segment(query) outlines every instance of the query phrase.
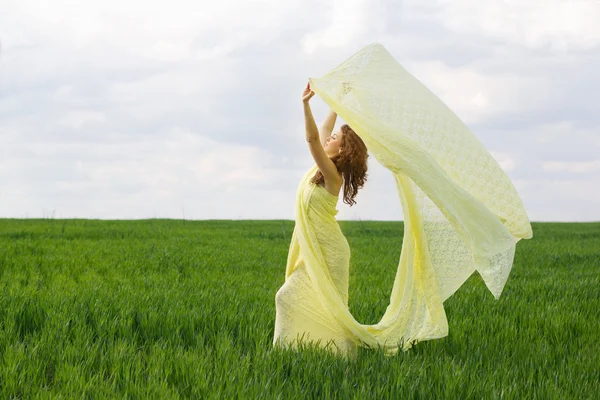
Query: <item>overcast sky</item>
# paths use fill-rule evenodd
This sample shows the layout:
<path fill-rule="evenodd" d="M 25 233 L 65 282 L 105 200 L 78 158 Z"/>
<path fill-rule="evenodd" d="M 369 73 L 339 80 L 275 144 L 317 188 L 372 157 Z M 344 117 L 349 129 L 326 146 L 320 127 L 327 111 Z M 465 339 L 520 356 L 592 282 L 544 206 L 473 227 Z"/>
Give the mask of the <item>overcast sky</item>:
<path fill-rule="evenodd" d="M 444 101 L 469 127 L 505 170 L 519 192 L 531 221 L 599 221 L 600 213 L 600 0 L 457 0 L 453 1 L 329 0 L 222 0 L 218 1 L 92 0 L 0 0 L 0 218 L 89 218 L 114 219 L 173 218 L 200 219 L 293 219 L 295 193 L 299 179 L 314 164 L 304 138 L 301 94 L 308 78 L 321 76 L 369 43 L 380 42 L 402 65 Z M 402 213 L 392 175 L 371 157 L 369 180 L 352 208 L 340 201 L 338 219 L 402 220 Z M 318 124 L 326 114 L 327 106 L 316 95 L 311 101 Z"/>

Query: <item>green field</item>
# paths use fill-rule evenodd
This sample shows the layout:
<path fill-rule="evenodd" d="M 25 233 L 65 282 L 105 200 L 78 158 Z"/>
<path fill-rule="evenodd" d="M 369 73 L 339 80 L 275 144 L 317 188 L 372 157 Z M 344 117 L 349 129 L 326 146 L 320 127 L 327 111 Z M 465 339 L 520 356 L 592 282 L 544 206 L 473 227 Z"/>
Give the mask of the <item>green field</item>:
<path fill-rule="evenodd" d="M 211 398 L 470 399 L 596 399 L 600 393 L 600 223 L 533 223 L 534 239 L 519 241 L 514 266 L 501 298 L 496 301 L 476 273 L 445 303 L 450 330 L 447 338 L 424 342 L 391 358 L 362 348 L 356 361 L 345 361 L 313 348 L 298 352 L 272 349 L 276 291 L 283 284 L 286 258 L 294 221 L 199 221 L 163 220 L 113 221 L 45 219 L 41 220 L 0 219 L 0 399 L 66 398 Z M 401 222 L 339 222 L 352 248 L 350 310 L 361 323 L 375 323 L 385 310 L 398 262 L 403 227 Z"/>

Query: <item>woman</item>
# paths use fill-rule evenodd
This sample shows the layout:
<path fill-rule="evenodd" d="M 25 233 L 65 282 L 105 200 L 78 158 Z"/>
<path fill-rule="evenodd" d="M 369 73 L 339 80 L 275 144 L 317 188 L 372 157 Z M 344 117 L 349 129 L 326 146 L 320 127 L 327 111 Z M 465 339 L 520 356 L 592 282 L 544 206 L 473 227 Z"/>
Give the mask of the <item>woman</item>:
<path fill-rule="evenodd" d="M 351 206 L 357 202 L 353 200 L 366 181 L 368 152 L 365 144 L 348 125 L 344 125 L 336 132 L 331 135 L 337 115 L 331 110 L 319 131 L 314 121 L 309 102 L 314 95 L 309 83 L 303 93 L 306 139 L 316 164 L 305 175 L 298 188 L 296 210 L 296 223 L 290 247 L 286 269 L 286 281 L 276 294 L 276 314 L 274 343 L 295 348 L 301 342 L 315 342 L 319 345 L 344 354 L 353 354 L 357 348 L 348 331 L 337 322 L 315 290 L 315 285 L 328 284 L 336 293 L 328 294 L 340 298 L 347 309 L 348 303 L 348 285 L 350 248 L 335 218 L 337 212 L 336 207 L 340 191 L 343 187 L 343 201 Z M 301 245 L 312 246 L 317 257 L 310 259 L 310 265 L 306 265 L 300 250 Z"/>

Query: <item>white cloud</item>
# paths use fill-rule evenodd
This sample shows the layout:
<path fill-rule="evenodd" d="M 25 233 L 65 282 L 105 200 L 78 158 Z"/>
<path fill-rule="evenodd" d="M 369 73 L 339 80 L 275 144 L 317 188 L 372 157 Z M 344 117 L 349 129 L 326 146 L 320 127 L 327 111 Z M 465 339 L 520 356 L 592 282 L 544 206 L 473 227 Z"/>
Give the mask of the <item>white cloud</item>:
<path fill-rule="evenodd" d="M 546 171 L 566 171 L 572 173 L 584 173 L 596 171 L 600 171 L 600 160 L 594 160 L 596 161 L 582 162 L 542 162 L 542 168 Z M 600 179 L 598 183 L 600 185 Z"/>
<path fill-rule="evenodd" d="M 191 0 L 172 0 L 166 7 L 164 2 L 156 0 L 130 0 L 125 2 L 117 0 L 92 1 L 58 0 L 48 3 L 33 1 L 8 0 L 3 6 L 3 33 L 6 37 L 8 49 L 16 45 L 30 44 L 44 38 L 49 40 L 67 42 L 79 48 L 95 42 L 102 42 L 138 51 L 140 55 L 152 51 L 161 40 L 170 40 L 180 43 L 188 43 L 195 38 L 199 39 L 201 47 L 214 47 L 208 43 L 217 44 L 233 40 L 240 43 L 246 43 L 256 40 L 268 40 L 274 31 L 282 30 L 290 16 L 299 17 L 297 10 L 312 6 L 310 2 L 265 0 L 255 1 L 223 0 L 216 2 L 199 2 Z"/>
<path fill-rule="evenodd" d="M 517 163 L 513 157 L 512 157 L 508 154 L 504 153 L 500 153 L 491 151 L 490 153 L 498 162 L 503 170 L 505 171 L 509 171 L 514 169 L 517 164 Z"/>
<path fill-rule="evenodd" d="M 67 112 L 64 116 L 58 118 L 58 124 L 73 128 L 78 129 L 82 128 L 87 122 L 105 122 L 106 120 L 104 113 L 92 110 L 75 110 Z"/>
<path fill-rule="evenodd" d="M 563 221 L 567 222 L 600 221 L 600 215 L 597 211 L 600 200 L 600 184 L 598 179 L 576 180 L 540 179 L 536 180 L 513 180 L 525 207 L 529 218 L 533 221 Z"/>
<path fill-rule="evenodd" d="M 468 67 L 451 67 L 440 61 L 436 60 L 424 62 L 407 63 L 406 68 L 429 88 L 467 124 L 474 124 L 493 116 L 540 110 L 545 106 L 551 90 L 548 80 L 544 77 L 520 76 L 516 74 L 485 74 Z"/>
<path fill-rule="evenodd" d="M 377 35 L 382 33 L 384 22 L 382 17 L 383 11 L 380 1 L 356 0 L 333 0 L 332 10 L 320 8 L 321 13 L 331 13 L 331 23 L 325 28 L 321 28 L 308 34 L 303 38 L 302 43 L 304 51 L 308 53 L 312 53 L 319 47 L 331 48 L 332 47 L 345 47 L 352 43 L 370 41 L 376 41 Z"/>
<path fill-rule="evenodd" d="M 553 143 L 562 142 L 561 147 L 580 147 L 587 146 L 598 147 L 600 151 L 600 126 L 596 129 L 592 130 L 577 128 L 573 122 L 569 121 L 564 121 L 554 124 L 542 124 L 536 128 L 535 132 L 533 132 L 533 136 L 538 143 Z"/>
<path fill-rule="evenodd" d="M 187 130 L 175 128 L 162 138 L 149 141 L 88 146 L 84 147 L 79 143 L 62 143 L 51 146 L 43 143 L 28 143 L 14 144 L 12 156 L 8 153 L 0 165 L 0 179 L 3 183 L 2 202 L 9 217 L 19 217 L 23 212 L 23 207 L 38 203 L 42 208 L 57 209 L 65 216 L 78 216 L 69 206 L 77 200 L 80 211 L 86 202 L 89 206 L 85 214 L 91 210 L 105 217 L 139 215 L 140 210 L 159 210 L 159 215 L 179 218 L 179 204 L 185 204 L 188 217 L 210 218 L 203 206 L 203 202 L 220 198 L 223 206 L 239 197 L 243 198 L 261 189 L 268 193 L 274 189 L 287 197 L 287 203 L 270 204 L 268 197 L 264 201 L 271 212 L 284 214 L 293 202 L 295 183 L 290 182 L 289 176 L 301 176 L 302 172 L 291 163 L 274 156 L 257 147 L 220 142 Z M 228 218 L 226 206 L 217 211 L 218 202 L 211 211 L 220 218 Z M 99 211 L 101 204 L 112 205 Z M 239 204 L 251 204 L 245 200 Z"/>
<path fill-rule="evenodd" d="M 445 0 L 439 3 L 444 11 L 443 20 L 450 29 L 476 35 L 486 35 L 509 45 L 524 46 L 536 49 L 548 47 L 554 51 L 588 50 L 600 45 L 600 2 L 592 0 Z"/>

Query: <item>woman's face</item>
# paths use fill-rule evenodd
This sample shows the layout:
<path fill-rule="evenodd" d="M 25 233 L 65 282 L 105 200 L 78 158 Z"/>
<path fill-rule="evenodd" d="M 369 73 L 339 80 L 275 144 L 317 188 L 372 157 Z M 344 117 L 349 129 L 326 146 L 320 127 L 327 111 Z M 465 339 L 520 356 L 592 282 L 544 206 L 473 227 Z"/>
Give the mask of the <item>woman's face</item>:
<path fill-rule="evenodd" d="M 340 129 L 337 132 L 333 133 L 326 139 L 324 149 L 326 153 L 329 157 L 333 157 L 340 152 L 342 140 L 343 133 Z"/>

